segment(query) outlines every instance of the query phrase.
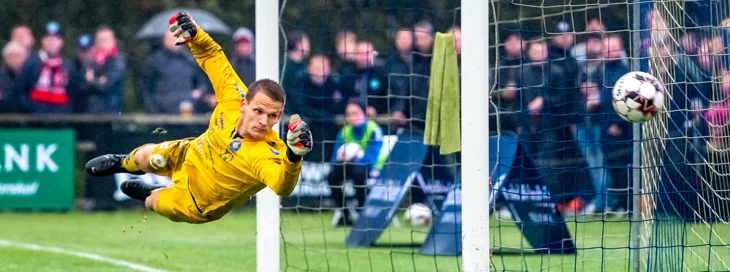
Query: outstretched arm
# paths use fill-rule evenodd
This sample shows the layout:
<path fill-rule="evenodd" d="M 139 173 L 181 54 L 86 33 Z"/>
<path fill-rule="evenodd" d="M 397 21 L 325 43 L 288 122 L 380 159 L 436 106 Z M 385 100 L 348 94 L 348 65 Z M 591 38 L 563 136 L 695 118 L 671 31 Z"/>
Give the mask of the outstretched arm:
<path fill-rule="evenodd" d="M 224 53 L 221 46 L 217 43 L 202 29 L 196 24 L 188 14 L 184 12 L 180 12 L 170 19 L 170 29 L 177 38 L 179 44 L 186 43 L 188 44 L 194 57 L 202 69 L 207 75 L 210 80 L 216 95 L 216 99 L 220 102 L 234 98 L 240 100 L 243 95 L 247 92 L 247 88 L 237 75 Z"/>
<path fill-rule="evenodd" d="M 290 161 L 287 156 L 283 156 L 284 158 L 263 159 L 257 163 L 254 170 L 256 174 L 263 183 L 278 195 L 283 196 L 289 196 L 295 188 L 300 176 L 302 164 L 302 161 L 294 162 Z"/>

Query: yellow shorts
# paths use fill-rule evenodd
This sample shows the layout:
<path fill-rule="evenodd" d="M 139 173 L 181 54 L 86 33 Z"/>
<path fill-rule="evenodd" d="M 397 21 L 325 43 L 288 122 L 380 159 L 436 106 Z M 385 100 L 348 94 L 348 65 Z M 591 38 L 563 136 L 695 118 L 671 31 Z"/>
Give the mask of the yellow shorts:
<path fill-rule="evenodd" d="M 166 161 L 166 166 L 153 172 L 154 174 L 171 177 L 174 186 L 167 188 L 161 189 L 156 203 L 155 212 L 176 222 L 199 223 L 204 223 L 210 221 L 204 217 L 189 189 L 189 171 L 194 171 L 196 167 L 193 163 L 185 160 L 189 144 L 196 138 L 187 138 L 179 140 L 169 141 L 158 144 L 153 154 L 161 154 Z"/>

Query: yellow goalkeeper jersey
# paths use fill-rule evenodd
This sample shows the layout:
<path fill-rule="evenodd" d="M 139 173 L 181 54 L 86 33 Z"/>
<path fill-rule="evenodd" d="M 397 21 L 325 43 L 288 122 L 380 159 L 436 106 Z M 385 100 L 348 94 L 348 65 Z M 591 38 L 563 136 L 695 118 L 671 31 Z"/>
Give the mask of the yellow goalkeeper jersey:
<path fill-rule="evenodd" d="M 279 195 L 289 195 L 295 187 L 301 171 L 301 161 L 296 163 L 289 161 L 286 155 L 286 145 L 272 129 L 263 140 L 243 139 L 236 132 L 236 123 L 241 116 L 240 109 L 241 101 L 247 91 L 247 87 L 241 81 L 224 54 L 221 47 L 208 34 L 198 27 L 197 36 L 188 44 L 195 59 L 208 76 L 213 86 L 218 104 L 211 117 L 207 131 L 190 143 L 185 163 L 192 163 L 196 171 L 187 174 L 191 193 L 203 215 L 207 217 L 218 218 L 237 206 L 252 198 L 256 193 L 267 186 Z"/>

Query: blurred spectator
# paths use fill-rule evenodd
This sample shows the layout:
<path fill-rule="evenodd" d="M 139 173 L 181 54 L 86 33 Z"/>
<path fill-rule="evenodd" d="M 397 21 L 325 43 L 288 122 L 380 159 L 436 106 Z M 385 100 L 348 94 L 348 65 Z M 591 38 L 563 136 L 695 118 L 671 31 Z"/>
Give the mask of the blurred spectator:
<path fill-rule="evenodd" d="M 144 74 L 142 93 L 146 113 L 162 113 L 169 114 L 180 113 L 200 102 L 206 92 L 206 81 L 204 73 L 187 48 L 182 46 L 175 46 L 176 39 L 170 32 L 166 32 L 163 37 L 163 47 L 150 56 Z M 206 113 L 207 109 L 197 109 L 192 110 Z"/>
<path fill-rule="evenodd" d="M 366 103 L 367 108 L 366 113 L 369 117 L 373 117 L 377 114 L 388 114 L 388 92 L 387 79 L 381 67 L 375 67 L 375 62 L 376 52 L 371 42 L 364 41 L 357 44 L 357 53 L 354 59 L 354 70 L 352 74 L 341 75 L 341 83 L 342 89 L 347 98 L 356 98 Z"/>
<path fill-rule="evenodd" d="M 337 223 L 338 226 L 352 225 L 355 218 L 352 211 L 346 206 L 343 191 L 343 181 L 352 180 L 355 190 L 355 197 L 358 201 L 357 208 L 364 206 L 366 198 L 366 182 L 370 171 L 374 169 L 380 158 L 380 152 L 383 146 L 383 133 L 379 125 L 373 121 L 367 119 L 365 112 L 366 108 L 364 104 L 356 100 L 347 102 L 346 113 L 347 123 L 337 135 L 335 143 L 335 148 L 330 160 L 334 168 L 327 178 L 332 191 L 331 196 L 336 203 L 336 208 L 344 208 L 342 216 Z M 356 148 L 351 144 L 356 144 L 363 153 L 361 157 L 355 156 L 354 160 L 347 160 L 346 153 L 355 153 L 355 150 L 339 150 L 345 148 Z"/>
<path fill-rule="evenodd" d="M 300 73 L 295 85 L 296 89 L 292 90 L 291 96 L 288 100 L 291 104 L 287 105 L 286 110 L 288 114 L 296 113 L 301 115 L 303 119 L 307 121 L 315 138 L 316 148 L 320 150 L 307 156 L 306 160 L 320 162 L 326 160 L 331 153 L 333 147 L 331 143 L 336 137 L 338 124 L 335 121 L 335 116 L 344 112 L 344 94 L 338 89 L 338 85 L 331 73 L 331 63 L 329 58 L 323 55 L 315 55 L 310 58 L 306 73 Z"/>
<path fill-rule="evenodd" d="M 254 36 L 250 29 L 243 27 L 241 27 L 234 33 L 233 38 L 235 45 L 234 57 L 233 58 L 232 65 L 236 73 L 245 85 L 248 86 L 256 80 L 256 76 L 255 72 L 256 66 L 254 51 L 254 44 L 255 46 Z"/>
<path fill-rule="evenodd" d="M 83 84 L 88 85 L 85 110 L 84 111 L 88 113 L 111 113 L 116 114 L 122 112 L 123 102 L 123 91 L 127 75 L 126 60 L 124 54 L 118 51 L 117 42 L 114 31 L 110 28 L 103 26 L 96 31 L 92 52 L 93 56 L 93 72 L 85 71 Z"/>
<path fill-rule="evenodd" d="M 30 56 L 26 63 L 25 63 L 18 80 L 18 89 L 19 104 L 22 112 L 31 113 L 69 113 L 72 109 L 71 105 L 72 95 L 69 85 L 69 81 L 70 77 L 73 73 L 73 67 L 71 63 L 65 60 L 61 54 L 64 43 L 61 32 L 60 26 L 55 22 L 49 22 L 46 27 L 46 33 L 42 39 L 42 47 L 38 52 Z"/>
<path fill-rule="evenodd" d="M 12 40 L 3 47 L 2 53 L 4 65 L 0 71 L 0 113 L 12 113 L 17 111 L 18 102 L 16 82 L 24 63 L 29 56 L 29 52 L 27 48 L 17 41 Z"/>
<path fill-rule="evenodd" d="M 414 57 L 415 65 L 420 66 L 425 66 L 429 67 L 430 72 L 430 64 L 433 44 L 434 42 L 434 36 L 435 34 L 433 25 L 427 21 L 419 21 L 414 27 L 414 40 L 415 48 L 417 52 L 416 56 Z"/>
<path fill-rule="evenodd" d="M 35 41 L 31 29 L 26 25 L 19 25 L 14 27 L 11 31 L 11 36 L 10 40 L 19 42 L 23 46 L 27 49 L 29 53 L 33 51 Z"/>
<path fill-rule="evenodd" d="M 632 70 L 625 62 L 623 42 L 619 35 L 609 35 L 604 41 L 604 56 L 605 58 L 603 70 L 603 90 L 601 90 L 601 106 L 605 120 L 602 123 L 602 129 L 601 136 L 604 144 L 602 148 L 607 157 L 606 160 L 606 168 L 608 172 L 605 180 L 604 189 L 599 191 L 605 198 L 606 207 L 605 211 L 616 211 L 629 208 L 626 204 L 628 199 L 626 194 L 620 198 L 617 194 L 610 195 L 608 190 L 613 187 L 620 188 L 627 188 L 629 185 L 630 168 L 626 165 L 631 162 L 633 146 L 627 143 L 632 142 L 632 124 L 621 119 L 615 112 L 612 105 L 612 90 L 619 78 Z M 592 204 L 599 204 L 596 200 Z M 612 155 L 617 152 L 620 155 Z"/>
<path fill-rule="evenodd" d="M 497 77 L 496 79 L 499 89 L 493 98 L 499 110 L 507 113 L 500 116 L 499 122 L 500 128 L 505 130 L 516 131 L 519 123 L 517 116 L 514 112 L 519 108 L 518 102 L 519 90 L 522 86 L 521 77 L 520 78 L 524 56 L 523 55 L 526 47 L 526 43 L 522 38 L 519 32 L 510 32 L 502 45 L 505 54 L 500 54 Z M 489 122 L 496 124 L 496 119 L 495 122 Z"/>
<path fill-rule="evenodd" d="M 571 124 L 575 122 L 575 114 L 570 110 L 578 100 L 578 87 L 576 83 L 576 78 L 578 66 L 576 59 L 570 55 L 570 50 L 574 44 L 574 35 L 571 31 L 570 25 L 566 22 L 562 21 L 555 25 L 554 33 L 550 38 L 550 48 L 549 57 L 551 65 L 556 65 L 560 67 L 566 75 L 559 84 L 567 89 L 559 90 L 555 90 L 562 93 L 562 97 L 561 102 L 555 101 L 560 104 L 555 106 L 564 110 L 556 112 L 566 124 Z"/>
<path fill-rule="evenodd" d="M 589 13 L 586 18 L 586 34 L 595 33 L 601 34 L 607 30 L 603 22 L 599 13 Z M 586 42 L 582 42 L 575 45 L 571 50 L 571 54 L 579 63 L 585 61 L 587 56 L 586 53 Z M 628 56 L 627 52 L 624 49 L 621 53 L 622 61 L 624 64 L 629 65 L 627 56 Z"/>
<path fill-rule="evenodd" d="M 712 40 L 705 38 L 703 39 L 699 39 L 698 46 L 696 49 L 696 55 L 697 53 L 696 61 L 700 68 L 706 73 L 712 73 L 716 68 L 717 64 L 716 64 L 712 54 Z"/>
<path fill-rule="evenodd" d="M 564 99 L 561 91 L 565 87 L 560 85 L 561 79 L 567 76 L 559 66 L 548 64 L 548 45 L 543 39 L 531 41 L 527 50 L 528 63 L 523 64 L 520 76 L 522 83 L 522 98 L 524 102 L 522 106 L 523 113 L 520 117 L 521 135 L 526 152 L 544 180 L 545 185 L 555 192 L 560 192 L 563 190 L 557 168 L 553 165 L 558 158 L 558 144 L 561 138 L 563 128 L 555 125 L 563 121 L 553 115 L 557 111 L 561 111 L 555 107 Z"/>
<path fill-rule="evenodd" d="M 298 31 L 290 31 L 287 35 L 287 58 L 285 61 L 285 67 L 283 71 L 284 75 L 281 84 L 287 94 L 291 94 L 291 90 L 297 89 L 296 82 L 299 73 L 303 73 L 305 70 L 305 61 L 310 53 L 310 43 L 307 35 Z"/>
<path fill-rule="evenodd" d="M 427 104 L 430 82 L 432 48 L 434 41 L 434 29 L 432 24 L 427 21 L 420 21 L 414 27 L 414 43 L 416 51 L 413 55 L 412 60 L 412 72 L 410 93 L 408 93 L 410 105 L 405 106 L 409 110 L 408 115 L 411 121 L 411 129 L 422 132 L 425 128 L 425 124 Z"/>
<path fill-rule="evenodd" d="M 340 68 L 339 70 L 344 72 L 344 74 L 351 72 L 354 68 L 354 58 L 356 57 L 357 43 L 357 35 L 353 32 L 349 30 L 340 31 L 336 34 L 335 41 L 336 50 L 341 62 L 339 66 Z"/>
<path fill-rule="evenodd" d="M 622 40 L 619 35 L 609 35 L 604 41 L 604 55 L 605 59 L 603 69 L 603 90 L 601 90 L 601 105 L 605 118 L 603 132 L 609 136 L 609 139 L 620 140 L 630 139 L 632 137 L 630 133 L 631 124 L 623 120 L 613 111 L 612 100 L 612 89 L 620 77 L 631 71 L 630 67 L 624 63 L 623 51 L 625 53 Z"/>
<path fill-rule="evenodd" d="M 392 53 L 386 63 L 386 68 L 390 82 L 391 102 L 391 121 L 396 125 L 401 126 L 406 124 L 407 102 L 410 91 L 410 84 L 413 43 L 413 31 L 409 28 L 400 28 L 395 35 L 395 52 Z"/>
<path fill-rule="evenodd" d="M 712 103 L 711 105 L 704 115 L 707 122 L 709 133 L 709 144 L 710 150 L 716 151 L 721 150 L 725 150 L 730 146 L 728 142 L 730 119 L 730 100 L 727 99 L 730 97 L 730 73 L 723 69 L 721 77 L 721 96 L 716 99 L 717 102 Z"/>
<path fill-rule="evenodd" d="M 584 207 L 584 212 L 588 214 L 614 211 L 618 203 L 616 196 L 608 193 L 614 182 L 614 175 L 609 171 L 607 162 L 606 151 L 620 149 L 620 147 L 605 148 L 602 143 L 605 139 L 614 142 L 622 138 L 626 139 L 629 130 L 628 123 L 622 120 L 613 111 L 612 102 L 612 89 L 620 77 L 629 72 L 629 67 L 622 62 L 621 54 L 623 47 L 621 38 L 617 35 L 611 35 L 602 40 L 598 34 L 591 34 L 586 41 L 587 59 L 580 71 L 581 90 L 585 100 L 584 108 L 585 118 L 573 131 L 578 145 L 590 169 L 591 181 L 596 194 L 592 201 Z"/>
<path fill-rule="evenodd" d="M 71 85 L 75 92 L 73 103 L 73 111 L 77 113 L 84 113 L 89 107 L 89 99 L 92 91 L 89 83 L 93 80 L 95 63 L 94 65 L 94 46 L 93 37 L 89 34 L 82 34 L 79 38 L 75 57 L 72 62 L 74 67 L 75 74 L 72 77 L 72 83 Z"/>
<path fill-rule="evenodd" d="M 610 175 L 605 174 L 604 164 L 605 156 L 601 145 L 603 116 L 602 115 L 601 97 L 609 94 L 602 94 L 604 85 L 603 78 L 603 66 L 604 46 L 601 34 L 597 33 L 588 33 L 586 37 L 586 47 L 585 60 L 580 63 L 579 72 L 577 76 L 580 89 L 580 103 L 573 109 L 577 116 L 576 125 L 571 127 L 571 131 L 581 154 L 585 159 L 587 165 L 591 183 L 596 193 L 592 202 L 584 206 L 584 213 L 591 214 L 597 212 L 603 212 L 605 207 L 604 192 L 612 182 Z"/>

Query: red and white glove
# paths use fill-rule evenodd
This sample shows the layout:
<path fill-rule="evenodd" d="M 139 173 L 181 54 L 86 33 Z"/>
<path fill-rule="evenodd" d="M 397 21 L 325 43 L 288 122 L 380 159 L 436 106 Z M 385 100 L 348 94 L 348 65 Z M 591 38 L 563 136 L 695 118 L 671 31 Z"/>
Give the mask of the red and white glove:
<path fill-rule="evenodd" d="M 309 127 L 296 113 L 290 117 L 287 134 L 287 155 L 290 161 L 295 162 L 300 161 L 303 156 L 310 152 L 313 148 L 313 141 L 311 132 Z"/>
<path fill-rule="evenodd" d="M 196 24 L 192 17 L 184 11 L 182 11 L 170 17 L 169 24 L 169 31 L 172 32 L 173 36 L 177 38 L 176 45 L 180 45 L 185 44 L 194 39 L 197 33 L 197 29 Z"/>

